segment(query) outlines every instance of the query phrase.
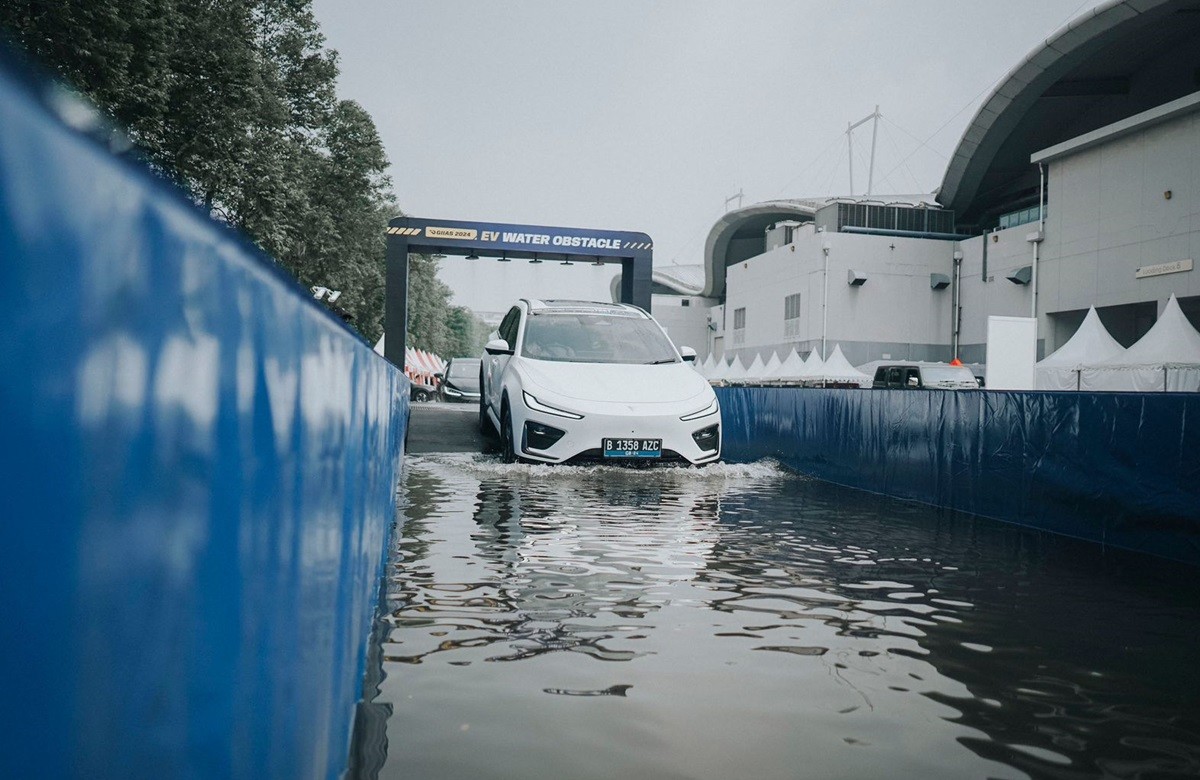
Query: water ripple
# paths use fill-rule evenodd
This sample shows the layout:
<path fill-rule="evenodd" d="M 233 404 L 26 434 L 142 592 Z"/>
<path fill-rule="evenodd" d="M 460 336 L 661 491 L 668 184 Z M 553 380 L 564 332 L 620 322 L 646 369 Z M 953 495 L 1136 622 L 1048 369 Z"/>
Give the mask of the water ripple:
<path fill-rule="evenodd" d="M 383 776 L 464 777 L 932 777 L 1158 777 L 1200 774 L 1200 678 L 1191 668 L 1200 651 L 1200 603 L 1194 573 L 1019 529 L 860 493 L 791 475 L 775 463 L 650 470 L 505 465 L 483 456 L 439 455 L 408 460 L 403 515 L 386 580 L 388 609 L 381 622 L 383 683 L 373 704 L 388 708 L 388 761 Z"/>

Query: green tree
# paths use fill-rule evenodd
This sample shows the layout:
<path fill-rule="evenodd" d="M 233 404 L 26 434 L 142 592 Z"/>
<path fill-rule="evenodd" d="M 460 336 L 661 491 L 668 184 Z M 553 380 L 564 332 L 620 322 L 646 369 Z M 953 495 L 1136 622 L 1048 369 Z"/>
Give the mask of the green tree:
<path fill-rule="evenodd" d="M 449 349 L 451 356 L 475 356 L 481 353 L 488 329 L 486 325 L 466 307 L 451 307 L 447 314 L 447 325 L 451 336 Z"/>
<path fill-rule="evenodd" d="M 0 26 L 36 58 L 74 85 L 127 130 L 153 167 L 182 187 L 215 217 L 240 228 L 306 285 L 320 284 L 343 291 L 338 303 L 368 339 L 375 339 L 381 330 L 384 274 L 384 233 L 387 219 L 396 212 L 386 171 L 388 164 L 373 121 L 356 103 L 336 100 L 337 55 L 325 43 L 311 10 L 311 0 L 79 0 L 0 2 Z"/>
<path fill-rule="evenodd" d="M 436 277 L 438 262 L 435 258 L 423 255 L 411 255 L 409 264 L 408 313 L 408 345 L 435 353 L 444 357 L 450 357 L 451 333 L 448 323 L 450 289 Z"/>

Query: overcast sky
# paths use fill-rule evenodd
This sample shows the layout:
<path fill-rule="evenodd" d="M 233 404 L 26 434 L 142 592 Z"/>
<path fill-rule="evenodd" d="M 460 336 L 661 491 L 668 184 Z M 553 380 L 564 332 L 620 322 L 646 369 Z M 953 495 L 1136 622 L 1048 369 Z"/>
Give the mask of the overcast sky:
<path fill-rule="evenodd" d="M 707 232 L 739 189 L 746 204 L 771 198 L 838 195 L 849 191 L 845 127 L 881 107 L 874 193 L 930 192 L 939 185 L 948 158 L 975 111 L 997 81 L 1061 25 L 1099 4 L 1096 0 L 859 0 L 852 2 L 784 0 L 580 0 L 427 0 L 315 0 L 316 13 L 330 46 L 340 51 L 340 95 L 359 101 L 374 117 L 385 145 L 400 207 L 414 216 L 645 231 L 655 240 L 655 265 L 699 264 Z M 482 310 L 502 310 L 522 295 L 608 298 L 609 269 L 450 259 L 443 261 L 443 277 L 455 290 L 455 301 Z M 866 192 L 870 126 L 855 134 L 855 192 Z"/>

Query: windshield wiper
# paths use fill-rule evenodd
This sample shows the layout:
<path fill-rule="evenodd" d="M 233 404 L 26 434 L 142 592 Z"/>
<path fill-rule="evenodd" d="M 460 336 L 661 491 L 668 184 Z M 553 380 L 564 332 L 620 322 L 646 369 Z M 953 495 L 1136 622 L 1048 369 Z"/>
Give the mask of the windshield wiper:
<path fill-rule="evenodd" d="M 658 360 L 650 361 L 645 364 L 652 365 L 656 365 L 676 362 L 674 358 L 665 358 Z"/>

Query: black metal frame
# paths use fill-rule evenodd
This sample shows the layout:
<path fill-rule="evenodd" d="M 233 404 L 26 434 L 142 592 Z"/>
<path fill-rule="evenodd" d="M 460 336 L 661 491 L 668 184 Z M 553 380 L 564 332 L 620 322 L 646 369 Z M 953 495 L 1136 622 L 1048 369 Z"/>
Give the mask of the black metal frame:
<path fill-rule="evenodd" d="M 651 308 L 652 262 L 652 240 L 644 233 L 496 223 L 485 223 L 405 217 L 390 220 L 387 230 L 385 312 L 384 317 L 385 357 L 399 367 L 404 368 L 407 335 L 409 253 L 461 256 L 503 257 L 508 259 L 575 260 L 622 264 L 621 302 L 633 304 L 649 312 Z"/>

